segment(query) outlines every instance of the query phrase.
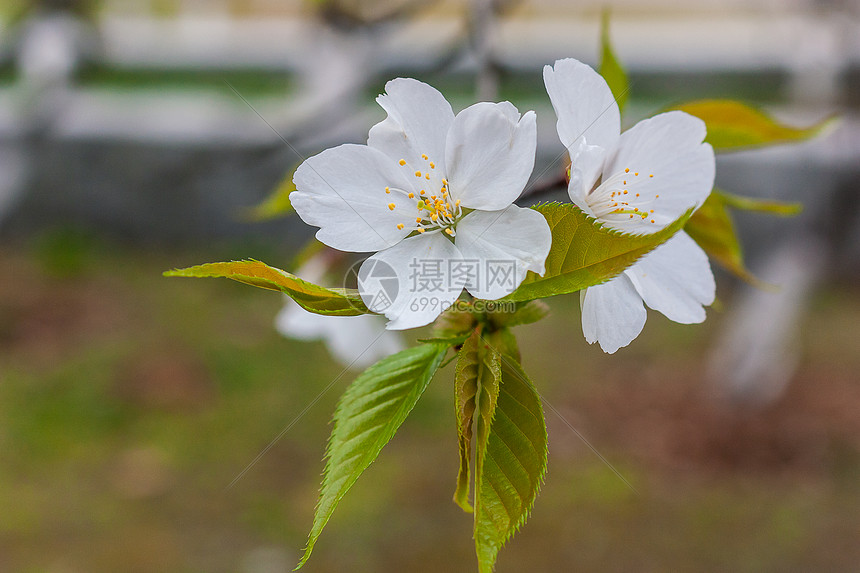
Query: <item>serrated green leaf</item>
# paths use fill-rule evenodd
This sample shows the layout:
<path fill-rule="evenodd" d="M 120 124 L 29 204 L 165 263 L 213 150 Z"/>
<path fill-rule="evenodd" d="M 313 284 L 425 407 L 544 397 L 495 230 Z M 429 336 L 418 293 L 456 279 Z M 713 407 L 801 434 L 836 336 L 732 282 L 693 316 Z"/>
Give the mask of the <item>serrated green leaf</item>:
<path fill-rule="evenodd" d="M 473 508 L 469 502 L 471 449 L 474 412 L 478 409 L 479 416 L 477 439 L 486 441 L 486 430 L 489 426 L 501 378 L 499 353 L 482 339 L 480 326 L 474 330 L 464 343 L 459 353 L 455 373 L 455 400 L 460 462 L 454 500 L 464 511 L 472 512 Z"/>
<path fill-rule="evenodd" d="M 622 112 L 627 100 L 629 89 L 629 80 L 626 72 L 615 55 L 611 42 L 609 29 L 610 19 L 610 11 L 606 9 L 602 12 L 601 39 L 601 59 L 599 72 L 607 82 L 618 106 Z"/>
<path fill-rule="evenodd" d="M 290 193 L 296 189 L 292 180 L 295 170 L 291 170 L 278 185 L 275 189 L 269 196 L 256 206 L 250 208 L 245 211 L 245 218 L 252 221 L 264 221 L 284 217 L 292 214 L 295 212 L 289 197 Z"/>
<path fill-rule="evenodd" d="M 334 426 L 327 449 L 327 460 L 319 499 L 305 552 L 296 569 L 302 567 L 310 556 L 316 542 L 339 502 L 363 472 L 377 457 L 381 450 L 391 439 L 425 390 L 448 350 L 446 345 L 423 344 L 413 347 L 383 359 L 360 374 L 340 398 L 334 417 Z"/>
<path fill-rule="evenodd" d="M 725 205 L 740 210 L 761 212 L 778 216 L 794 216 L 803 211 L 803 205 L 799 203 L 790 203 L 771 200 L 765 200 L 741 196 L 728 193 L 722 190 L 715 189 L 712 194 L 718 194 Z"/>
<path fill-rule="evenodd" d="M 686 112 L 703 120 L 707 127 L 706 141 L 712 145 L 715 151 L 733 151 L 749 148 L 801 141 L 809 139 L 821 133 L 825 128 L 833 123 L 832 117 L 807 128 L 795 128 L 778 122 L 767 114 L 739 101 L 711 99 L 684 103 L 672 108 Z"/>
<path fill-rule="evenodd" d="M 475 490 L 475 539 L 480 573 L 491 573 L 499 551 L 508 539 L 524 524 L 533 505 L 546 472 L 547 460 L 547 433 L 540 397 L 520 365 L 509 356 L 501 356 L 501 370 L 502 378 L 489 431 L 482 446 L 481 434 L 477 434 Z"/>
<path fill-rule="evenodd" d="M 500 312 L 488 313 L 488 317 L 492 325 L 501 328 L 507 328 L 520 325 L 531 324 L 543 319 L 549 314 L 549 307 L 541 301 L 537 300 L 533 300 L 522 303 L 516 305 L 516 309 L 512 312 Z"/>
<path fill-rule="evenodd" d="M 605 227 L 596 220 L 589 217 L 576 206 L 569 203 L 550 203 L 532 207 L 545 216 L 552 231 L 552 245 L 546 260 L 546 271 L 543 277 L 530 271 L 517 291 L 500 300 L 525 301 L 574 292 L 609 280 L 643 256 L 667 240 L 684 226 L 692 213 L 692 209 L 664 229 L 650 235 L 628 235 Z"/>
<path fill-rule="evenodd" d="M 165 272 L 163 276 L 174 277 L 198 277 L 202 278 L 213 277 L 227 278 L 264 289 L 282 292 L 293 298 L 301 306 L 312 313 L 334 316 L 354 316 L 370 313 L 356 290 L 348 289 L 338 289 L 322 287 L 304 280 L 286 271 L 269 266 L 259 261 L 246 260 L 241 261 L 209 263 Z"/>

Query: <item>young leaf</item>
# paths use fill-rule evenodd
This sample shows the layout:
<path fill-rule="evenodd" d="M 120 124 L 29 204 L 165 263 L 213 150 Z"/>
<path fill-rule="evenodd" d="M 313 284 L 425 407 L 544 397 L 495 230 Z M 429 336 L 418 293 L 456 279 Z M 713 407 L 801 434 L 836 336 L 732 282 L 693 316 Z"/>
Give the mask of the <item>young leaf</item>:
<path fill-rule="evenodd" d="M 738 101 L 730 100 L 700 100 L 681 104 L 672 108 L 683 111 L 700 118 L 706 123 L 707 133 L 705 141 L 711 144 L 715 151 L 730 151 L 806 140 L 820 134 L 825 128 L 833 123 L 833 119 L 826 119 L 808 128 L 796 128 L 782 124 L 763 112 Z"/>
<path fill-rule="evenodd" d="M 223 277 L 261 288 L 282 292 L 293 298 L 301 306 L 312 313 L 335 316 L 356 316 L 370 312 L 364 304 L 357 291 L 349 289 L 326 288 L 306 281 L 290 273 L 253 260 L 210 263 L 165 272 L 163 276 L 174 277 Z"/>
<path fill-rule="evenodd" d="M 728 207 L 761 212 L 782 216 L 794 215 L 802 209 L 802 205 L 770 201 L 765 201 L 728 194 L 721 190 L 715 189 L 702 206 L 693 215 L 685 226 L 685 230 L 709 256 L 726 269 L 742 279 L 761 288 L 768 286 L 752 275 L 744 264 L 742 250 L 729 212 Z"/>
<path fill-rule="evenodd" d="M 524 301 L 574 292 L 607 281 L 667 240 L 683 227 L 692 213 L 692 209 L 668 226 L 656 233 L 645 235 L 634 235 L 624 234 L 606 227 L 589 217 L 572 203 L 549 203 L 533 207 L 546 217 L 552 231 L 552 246 L 546 260 L 546 271 L 543 277 L 530 271 L 517 290 L 501 300 Z"/>
<path fill-rule="evenodd" d="M 540 397 L 520 365 L 510 357 L 503 355 L 501 359 L 502 381 L 496 402 L 488 435 L 482 439 L 479 418 L 476 455 L 475 498 L 475 539 L 480 573 L 491 573 L 499 551 L 504 544 L 526 520 L 535 500 L 547 467 L 547 433 Z"/>
<path fill-rule="evenodd" d="M 801 203 L 789 203 L 778 201 L 758 199 L 731 194 L 721 190 L 715 189 L 712 194 L 717 194 L 726 206 L 741 210 L 761 212 L 777 216 L 793 216 L 798 214 L 804 209 Z"/>
<path fill-rule="evenodd" d="M 510 327 L 538 322 L 544 318 L 549 314 L 549 308 L 546 304 L 539 300 L 533 300 L 520 304 L 516 304 L 516 309 L 512 312 L 496 312 L 488 314 L 491 324 L 497 327 Z"/>
<path fill-rule="evenodd" d="M 620 111 L 622 111 L 627 100 L 629 89 L 629 83 L 628 76 L 615 55 L 611 42 L 609 31 L 610 13 L 608 9 L 605 9 L 602 14 L 601 37 L 601 59 L 599 72 L 608 84 L 618 106 Z"/>
<path fill-rule="evenodd" d="M 713 259 L 725 268 L 742 279 L 753 284 L 760 283 L 747 269 L 744 264 L 741 246 L 738 240 L 733 223 L 722 198 L 718 193 L 712 192 L 706 201 L 693 215 L 685 226 L 685 230 L 692 239 Z"/>
<path fill-rule="evenodd" d="M 463 345 L 459 353 L 455 374 L 455 398 L 460 464 L 454 500 L 464 511 L 472 512 L 473 508 L 469 503 L 471 448 L 473 417 L 476 410 L 480 405 L 478 424 L 478 440 L 486 439 L 486 429 L 489 425 L 498 392 L 501 377 L 499 353 L 481 338 L 481 328 L 476 328 Z"/>
<path fill-rule="evenodd" d="M 290 215 L 294 212 L 289 196 L 292 191 L 295 191 L 295 186 L 292 180 L 295 171 L 293 168 L 284 178 L 270 195 L 259 204 L 246 210 L 245 214 L 247 219 L 253 221 L 266 221 Z"/>
<path fill-rule="evenodd" d="M 423 393 L 447 352 L 447 345 L 421 344 L 383 359 L 360 374 L 341 397 L 334 416 L 334 426 L 327 449 L 327 460 L 319 499 L 305 552 L 296 569 L 302 567 L 309 557 L 320 534 L 339 502 L 363 472 L 377 457 L 383 447 L 389 442 Z"/>

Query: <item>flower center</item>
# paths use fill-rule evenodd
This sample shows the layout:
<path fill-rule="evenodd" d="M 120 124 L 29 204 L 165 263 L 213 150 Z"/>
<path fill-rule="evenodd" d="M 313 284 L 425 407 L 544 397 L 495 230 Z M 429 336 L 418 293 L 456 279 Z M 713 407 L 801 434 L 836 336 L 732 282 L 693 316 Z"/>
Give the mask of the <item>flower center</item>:
<path fill-rule="evenodd" d="M 436 165 L 427 155 L 423 153 L 424 170 L 415 170 L 412 175 L 421 182 L 417 184 L 418 191 L 409 191 L 394 187 L 385 187 L 385 194 L 406 198 L 396 200 L 390 199 L 387 205 L 390 210 L 409 217 L 408 222 L 396 223 L 397 228 L 401 230 L 406 228 L 419 233 L 440 230 L 450 236 L 455 236 L 455 226 L 462 214 L 459 200 L 455 200 L 451 197 L 447 179 L 441 177 L 441 183 L 436 183 L 439 174 L 435 172 Z M 411 170 L 415 167 L 408 165 L 405 159 L 400 159 L 399 165 Z"/>
<path fill-rule="evenodd" d="M 596 217 L 608 221 L 618 223 L 637 221 L 647 222 L 651 224 L 656 223 L 654 204 L 660 195 L 644 197 L 639 193 L 635 191 L 636 186 L 643 183 L 642 178 L 649 179 L 655 177 L 652 173 L 646 176 L 637 172 L 632 172 L 628 167 L 623 170 L 602 181 L 600 185 L 590 192 L 586 198 L 587 203 L 592 209 Z"/>

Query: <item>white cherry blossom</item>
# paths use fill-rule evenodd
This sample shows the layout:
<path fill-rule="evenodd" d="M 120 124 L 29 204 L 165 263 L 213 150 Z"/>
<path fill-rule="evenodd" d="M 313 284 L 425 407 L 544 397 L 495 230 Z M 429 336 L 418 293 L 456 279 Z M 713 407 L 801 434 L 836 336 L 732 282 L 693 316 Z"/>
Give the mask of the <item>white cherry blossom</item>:
<path fill-rule="evenodd" d="M 362 295 L 371 310 L 387 315 L 389 329 L 403 329 L 427 325 L 459 297 L 464 287 L 477 298 L 496 299 L 512 293 L 530 270 L 542 274 L 551 242 L 550 228 L 541 213 L 513 205 L 529 179 L 534 163 L 536 140 L 535 113 L 521 115 L 510 102 L 473 104 L 455 116 L 450 105 L 437 90 L 417 80 L 398 78 L 387 83 L 386 92 L 376 100 L 387 113 L 387 118 L 371 128 L 367 145 L 346 144 L 325 151 L 305 161 L 294 174 L 296 189 L 290 196 L 292 204 L 304 222 L 320 228 L 315 237 L 332 248 L 355 252 L 378 251 L 366 260 L 358 277 L 384 265 L 396 274 L 397 294 L 383 302 L 362 290 Z M 490 265 L 508 263 L 510 272 L 491 274 Z"/>
<path fill-rule="evenodd" d="M 357 369 L 362 369 L 389 355 L 404 349 L 404 344 L 400 334 L 384 329 L 384 319 L 378 315 L 340 316 L 326 316 L 312 313 L 304 309 L 289 297 L 285 295 L 285 303 L 275 320 L 275 328 L 286 337 L 304 341 L 323 340 L 332 356 L 345 366 Z M 316 283 L 321 282 L 328 270 L 329 265 L 325 256 L 317 255 L 312 257 L 298 269 L 297 275 L 306 280 Z"/>
<path fill-rule="evenodd" d="M 568 192 L 572 202 L 585 212 L 611 228 L 629 234 L 650 234 L 663 228 L 691 209 L 704 203 L 713 186 L 716 163 L 711 145 L 703 142 L 706 132 L 705 124 L 699 119 L 680 111 L 666 112 L 640 122 L 621 134 L 619 109 L 605 80 L 590 67 L 574 59 L 564 59 L 544 68 L 544 81 L 558 119 L 557 128 L 560 139 L 568 150 L 571 162 Z M 644 304 L 676 322 L 688 324 L 705 320 L 704 306 L 713 303 L 715 291 L 714 279 L 706 255 L 688 235 L 680 230 L 675 236 L 608 282 L 581 291 L 582 329 L 588 343 L 597 341 L 605 352 L 612 353 L 631 342 L 641 331 L 647 319 Z"/>

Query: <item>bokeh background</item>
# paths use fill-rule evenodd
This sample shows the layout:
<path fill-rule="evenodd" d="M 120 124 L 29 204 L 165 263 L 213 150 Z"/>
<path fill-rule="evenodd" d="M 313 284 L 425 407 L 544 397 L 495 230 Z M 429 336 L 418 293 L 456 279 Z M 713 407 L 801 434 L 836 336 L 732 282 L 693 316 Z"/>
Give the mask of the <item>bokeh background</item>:
<path fill-rule="evenodd" d="M 539 145 L 535 184 L 559 174 L 561 150 L 539 71 L 563 56 L 597 64 L 602 2 L 549 0 L 331 1 L 263 0 L 2 0 L 0 38 L 0 572 L 281 572 L 295 565 L 311 523 L 331 414 L 350 378 L 318 342 L 287 341 L 272 327 L 281 297 L 232 282 L 161 278 L 161 271 L 202 262 L 252 257 L 286 269 L 313 232 L 294 217 L 256 221 L 252 211 L 304 157 L 345 141 L 361 142 L 384 114 L 372 101 L 390 77 L 415 76 L 440 88 L 459 110 L 477 99 L 506 100 L 539 114 Z M 718 185 L 737 194 L 804 203 L 804 214 L 790 220 L 743 212 L 735 217 L 752 271 L 780 289 L 760 291 L 718 271 L 718 301 L 705 324 L 682 327 L 653 312 L 639 340 L 610 357 L 582 340 L 576 295 L 552 299 L 549 320 L 519 329 L 525 367 L 548 403 L 549 473 L 529 523 L 500 554 L 498 572 L 615 571 L 856 571 L 860 560 L 860 119 L 860 6 L 853 0 L 616 0 L 611 4 L 613 42 L 632 79 L 627 124 L 680 101 L 709 97 L 740 97 L 799 127 L 838 113 L 842 121 L 817 141 L 719 157 Z M 458 464 L 450 367 L 439 373 L 415 411 L 337 510 L 305 570 L 311 572 L 474 571 L 471 519 L 450 502 Z M 307 410 L 250 469 L 248 464 L 310 405 Z M 635 493 L 592 451 L 594 447 L 635 487 Z"/>

